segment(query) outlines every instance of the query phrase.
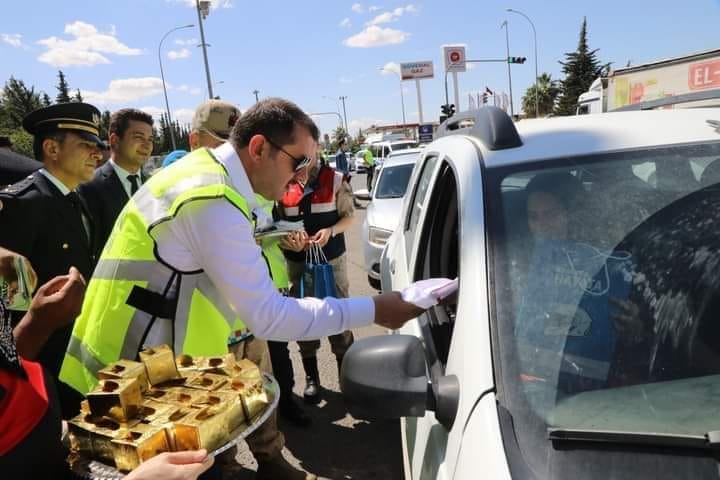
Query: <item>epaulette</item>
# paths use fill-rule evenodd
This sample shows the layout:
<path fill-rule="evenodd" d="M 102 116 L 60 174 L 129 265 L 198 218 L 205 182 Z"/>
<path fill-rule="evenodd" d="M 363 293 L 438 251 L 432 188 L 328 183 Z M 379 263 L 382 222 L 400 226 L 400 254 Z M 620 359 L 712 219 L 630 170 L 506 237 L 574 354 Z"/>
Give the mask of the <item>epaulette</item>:
<path fill-rule="evenodd" d="M 35 179 L 35 175 L 38 175 L 38 173 L 32 173 L 26 178 L 4 188 L 5 189 L 0 190 L 0 194 L 9 196 L 14 197 L 21 195 L 30 188 L 33 184 Z"/>

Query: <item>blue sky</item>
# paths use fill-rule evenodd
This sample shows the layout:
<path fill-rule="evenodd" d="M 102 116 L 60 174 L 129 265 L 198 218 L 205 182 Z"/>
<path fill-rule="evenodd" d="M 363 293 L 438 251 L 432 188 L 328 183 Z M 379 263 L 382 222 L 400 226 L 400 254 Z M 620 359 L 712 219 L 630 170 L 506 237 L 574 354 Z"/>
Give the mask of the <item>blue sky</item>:
<path fill-rule="evenodd" d="M 499 24 L 508 19 L 511 55 L 528 57 L 526 64 L 513 66 L 512 77 L 516 111 L 523 92 L 534 80 L 532 28 L 521 16 L 505 12 L 507 7 L 522 11 L 534 21 L 538 37 L 538 69 L 560 79 L 562 54 L 576 49 L 582 17 L 587 16 L 590 47 L 599 49 L 600 60 L 622 67 L 629 61 L 640 63 L 720 47 L 717 32 L 720 16 L 720 2 L 712 0 L 633 2 L 625 0 L 584 1 L 572 0 L 463 0 L 277 1 L 215 0 L 205 24 L 214 93 L 244 109 L 254 102 L 253 90 L 258 89 L 261 96 L 281 96 L 293 100 L 308 112 L 335 111 L 339 105 L 329 97 L 347 96 L 346 104 L 351 133 L 370 124 L 399 122 L 401 118 L 399 77 L 378 70 L 387 64 L 433 59 L 436 78 L 422 81 L 424 120 L 436 120 L 444 98 L 441 48 L 443 44 L 466 44 L 468 58 L 497 58 L 505 56 L 505 35 Z M 164 108 L 157 53 L 160 37 L 174 27 L 197 22 L 193 0 L 51 0 L 4 1 L 0 26 L 0 81 L 14 76 L 54 97 L 58 68 L 64 71 L 72 88 L 80 88 L 88 101 L 110 111 L 127 106 L 142 108 L 156 114 Z M 208 96 L 197 27 L 174 32 L 164 41 L 162 53 L 171 109 L 180 120 L 188 123 L 194 107 Z M 467 92 L 489 89 L 508 91 L 506 64 L 481 64 L 459 76 L 461 107 L 467 109 Z M 414 82 L 403 83 L 408 121 L 417 121 L 417 98 Z M 317 117 L 321 130 L 328 131 L 338 124 L 336 117 Z"/>

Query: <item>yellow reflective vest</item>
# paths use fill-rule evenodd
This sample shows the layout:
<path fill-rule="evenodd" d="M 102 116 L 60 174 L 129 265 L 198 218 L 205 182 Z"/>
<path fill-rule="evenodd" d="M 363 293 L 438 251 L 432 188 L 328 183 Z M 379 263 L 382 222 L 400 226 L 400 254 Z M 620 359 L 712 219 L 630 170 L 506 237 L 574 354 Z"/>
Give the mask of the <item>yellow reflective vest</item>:
<path fill-rule="evenodd" d="M 173 221 L 180 208 L 193 201 L 222 197 L 240 210 L 254 228 L 254 221 L 245 198 L 233 188 L 225 167 L 206 149 L 199 149 L 157 173 L 133 196 L 120 214 L 87 288 L 81 315 L 76 321 L 60 373 L 60 379 L 85 395 L 97 384 L 97 371 L 120 358 L 135 360 L 151 329 L 160 322 L 164 323 L 159 328 L 176 353 L 186 353 L 190 355 L 219 355 L 227 352 L 227 341 L 231 330 L 243 330 L 245 326 L 203 271 L 180 271 L 158 257 L 153 232 L 158 225 Z M 287 275 L 284 258 L 263 253 L 272 276 L 276 273 L 281 288 L 287 288 Z"/>

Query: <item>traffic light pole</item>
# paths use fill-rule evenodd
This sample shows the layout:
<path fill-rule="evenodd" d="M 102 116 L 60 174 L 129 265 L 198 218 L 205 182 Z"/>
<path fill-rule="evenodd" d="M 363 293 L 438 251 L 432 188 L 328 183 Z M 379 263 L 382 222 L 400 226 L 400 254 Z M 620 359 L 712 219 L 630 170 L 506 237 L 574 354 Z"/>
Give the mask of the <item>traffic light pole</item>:
<path fill-rule="evenodd" d="M 506 36 L 506 49 L 508 60 L 508 73 L 509 85 L 510 107 L 510 116 L 514 118 L 513 101 L 512 89 L 511 76 L 510 60 L 509 41 L 509 29 L 507 20 L 505 20 L 501 26 L 501 28 L 505 28 Z"/>
<path fill-rule="evenodd" d="M 500 62 L 507 63 L 509 58 L 510 57 L 502 59 L 479 59 L 465 60 L 465 63 L 485 63 Z M 446 105 L 449 104 L 448 81 L 448 76 L 449 70 L 445 68 L 444 77 L 445 95 Z"/>

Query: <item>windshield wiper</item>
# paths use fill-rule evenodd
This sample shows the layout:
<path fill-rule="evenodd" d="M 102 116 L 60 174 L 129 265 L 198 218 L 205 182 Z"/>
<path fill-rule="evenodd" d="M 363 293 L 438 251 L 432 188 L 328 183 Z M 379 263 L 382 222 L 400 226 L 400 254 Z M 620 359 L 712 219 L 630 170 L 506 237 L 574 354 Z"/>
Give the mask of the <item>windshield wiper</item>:
<path fill-rule="evenodd" d="M 720 450 L 720 431 L 711 431 L 701 435 L 642 432 L 598 430 L 568 429 L 560 428 L 548 428 L 548 439 L 552 441 L 567 442 L 579 441 L 584 442 L 599 442 L 613 444 L 630 444 L 650 446 L 690 448 Z"/>

